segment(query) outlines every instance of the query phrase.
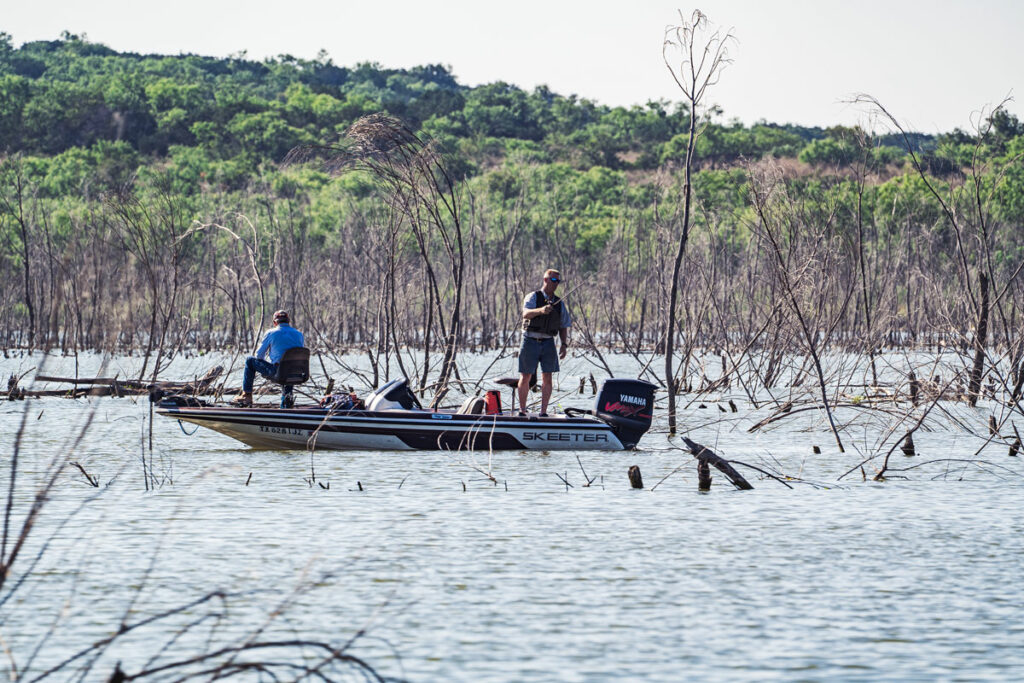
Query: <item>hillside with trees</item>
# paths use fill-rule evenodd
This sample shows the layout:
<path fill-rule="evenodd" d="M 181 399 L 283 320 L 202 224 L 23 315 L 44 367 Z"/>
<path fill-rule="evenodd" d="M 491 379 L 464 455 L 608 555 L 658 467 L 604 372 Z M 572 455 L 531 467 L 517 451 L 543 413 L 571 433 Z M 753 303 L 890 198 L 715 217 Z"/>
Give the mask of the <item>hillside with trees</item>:
<path fill-rule="evenodd" d="M 651 171 L 678 161 L 688 116 L 684 107 L 663 101 L 628 107 L 610 107 L 540 87 L 531 92 L 502 82 L 471 88 L 460 85 L 447 68 L 438 64 L 399 71 L 367 63 L 350 68 L 336 66 L 324 53 L 311 62 L 285 55 L 259 62 L 240 56 L 222 59 L 192 55 L 169 56 L 122 53 L 67 33 L 60 40 L 29 42 L 15 49 L 10 36 L 0 33 L 0 152 L 33 157 L 47 177 L 43 187 L 51 197 L 74 194 L 74 188 L 87 185 L 90 173 L 107 182 L 123 181 L 141 166 L 163 165 L 186 184 L 198 172 L 214 190 L 239 190 L 261 173 L 271 169 L 295 146 L 338 138 L 358 117 L 385 111 L 441 145 L 458 160 L 459 178 L 481 175 L 512 159 L 541 164 L 564 164 L 581 172 L 597 166 L 617 171 Z M 851 164 L 854 154 L 848 128 L 823 129 L 761 123 L 748 127 L 737 122 L 721 123 L 716 109 L 701 140 L 698 156 L 703 167 L 718 168 L 766 156 L 799 158 L 809 164 Z M 888 139 L 879 141 L 878 160 L 893 164 L 902 152 Z M 933 148 L 946 141 L 915 135 L 914 146 Z"/>

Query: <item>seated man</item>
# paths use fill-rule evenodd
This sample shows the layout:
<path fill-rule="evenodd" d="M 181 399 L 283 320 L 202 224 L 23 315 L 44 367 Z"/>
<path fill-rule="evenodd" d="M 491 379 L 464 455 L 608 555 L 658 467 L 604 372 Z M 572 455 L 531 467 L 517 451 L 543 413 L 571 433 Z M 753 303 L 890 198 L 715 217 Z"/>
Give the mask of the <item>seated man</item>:
<path fill-rule="evenodd" d="M 288 311 L 280 310 L 274 313 L 273 320 L 276 326 L 267 332 L 255 356 L 246 358 L 243 379 L 243 391 L 232 403 L 241 406 L 251 406 L 253 386 L 256 372 L 267 378 L 273 378 L 276 374 L 281 359 L 285 352 L 292 348 L 304 346 L 304 335 L 291 326 Z M 285 384 L 282 388 L 281 407 L 284 408 L 290 404 L 293 387 Z M 269 362 L 262 359 L 269 354 Z"/>

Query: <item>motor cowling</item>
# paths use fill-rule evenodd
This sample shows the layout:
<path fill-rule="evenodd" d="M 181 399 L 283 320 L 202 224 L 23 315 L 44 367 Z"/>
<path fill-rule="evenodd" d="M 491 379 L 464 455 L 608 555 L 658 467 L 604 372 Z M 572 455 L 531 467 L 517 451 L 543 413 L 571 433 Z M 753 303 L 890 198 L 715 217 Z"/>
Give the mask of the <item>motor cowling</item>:
<path fill-rule="evenodd" d="M 406 378 L 402 378 L 393 380 L 371 393 L 365 400 L 367 410 L 372 411 L 395 410 L 422 410 L 422 406 L 410 387 Z"/>
<path fill-rule="evenodd" d="M 655 384 L 640 380 L 611 378 L 603 382 L 598 393 L 594 409 L 594 415 L 611 426 L 613 431 L 626 448 L 633 448 L 650 428 L 653 415 Z"/>

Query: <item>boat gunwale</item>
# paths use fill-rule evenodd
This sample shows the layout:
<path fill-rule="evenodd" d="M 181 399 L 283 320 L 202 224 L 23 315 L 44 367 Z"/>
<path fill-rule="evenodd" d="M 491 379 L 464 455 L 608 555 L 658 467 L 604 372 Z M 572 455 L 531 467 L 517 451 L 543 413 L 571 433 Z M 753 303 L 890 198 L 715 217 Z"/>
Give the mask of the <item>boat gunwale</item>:
<path fill-rule="evenodd" d="M 521 416 L 512 415 L 463 414 L 444 411 L 393 410 L 383 411 L 356 410 L 352 411 L 331 411 L 325 408 L 309 407 L 285 409 L 226 406 L 157 406 L 156 412 L 164 416 L 181 419 L 194 417 L 201 420 L 212 419 L 230 419 L 235 422 L 254 419 L 268 419 L 278 421 L 296 421 L 321 423 L 343 421 L 371 421 L 382 424 L 401 422 L 457 423 L 461 426 L 501 424 L 520 426 L 590 427 L 611 428 L 607 423 L 594 416 L 575 417 L 564 415 L 541 417 L 534 415 Z M 446 415 L 442 419 L 435 415 Z"/>

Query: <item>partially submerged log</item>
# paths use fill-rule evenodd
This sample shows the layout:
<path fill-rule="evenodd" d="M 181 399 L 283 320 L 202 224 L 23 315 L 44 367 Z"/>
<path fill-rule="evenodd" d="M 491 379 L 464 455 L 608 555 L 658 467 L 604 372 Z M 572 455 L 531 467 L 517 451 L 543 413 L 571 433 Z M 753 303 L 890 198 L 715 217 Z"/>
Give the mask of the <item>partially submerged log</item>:
<path fill-rule="evenodd" d="M 41 375 L 37 375 L 34 381 L 41 382 L 59 383 L 82 384 L 90 384 L 88 385 L 101 384 L 106 385 L 118 380 L 115 378 L 71 378 Z"/>
<path fill-rule="evenodd" d="M 109 396 L 142 395 L 158 391 L 168 394 L 208 395 L 216 392 L 214 384 L 223 374 L 224 370 L 222 366 L 214 366 L 201 377 L 190 381 L 165 381 L 150 383 L 134 380 L 121 380 L 117 378 L 95 377 L 91 378 L 65 377 L 39 375 L 35 378 L 35 382 L 62 383 L 73 385 L 66 389 L 22 389 L 15 383 L 8 382 L 7 397 L 12 400 L 25 397 L 60 397 L 77 398 L 87 396 Z"/>
<path fill-rule="evenodd" d="M 193 381 L 178 382 L 170 381 L 158 382 L 154 384 L 147 384 L 142 387 L 147 391 L 154 389 L 160 389 L 166 392 L 171 392 L 187 394 L 202 395 L 214 393 L 213 383 L 220 378 L 224 371 L 223 366 L 215 366 L 209 370 L 201 377 Z"/>
<path fill-rule="evenodd" d="M 703 464 L 713 466 L 724 474 L 737 489 L 744 490 L 750 490 L 754 488 L 740 473 L 733 468 L 729 461 L 716 454 L 706 447 L 683 436 L 683 441 L 692 454 Z M 708 469 L 708 487 L 710 487 L 710 473 Z"/>

